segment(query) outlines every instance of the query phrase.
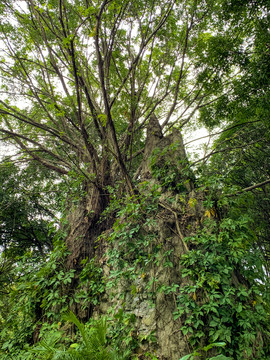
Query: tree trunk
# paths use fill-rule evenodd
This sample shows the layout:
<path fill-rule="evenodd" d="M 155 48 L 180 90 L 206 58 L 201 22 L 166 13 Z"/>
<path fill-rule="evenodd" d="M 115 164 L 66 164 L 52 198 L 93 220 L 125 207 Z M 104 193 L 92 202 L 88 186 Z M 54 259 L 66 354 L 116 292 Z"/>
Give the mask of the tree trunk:
<path fill-rule="evenodd" d="M 136 319 L 131 334 L 137 344 L 136 352 L 139 359 L 146 359 L 144 354 L 148 352 L 162 360 L 178 360 L 183 356 L 193 351 L 189 346 L 189 337 L 181 332 L 182 325 L 186 325 L 187 315 L 175 316 L 179 310 L 178 296 L 186 285 L 193 285 L 193 280 L 182 276 L 182 266 L 179 259 L 192 250 L 197 248 L 195 243 L 190 250 L 185 239 L 189 237 L 195 237 L 201 229 L 204 218 L 209 216 L 203 205 L 205 194 L 195 187 L 193 174 L 189 169 L 181 133 L 177 130 L 164 137 L 156 117 L 152 116 L 149 122 L 143 160 L 136 174 L 138 182 L 135 194 L 127 199 L 128 187 L 122 184 L 122 190 L 113 195 L 118 199 L 120 212 L 114 208 L 110 209 L 110 195 L 107 184 L 113 188 L 121 173 L 117 166 L 103 166 L 100 186 L 87 185 L 86 190 L 87 195 L 76 209 L 72 209 L 68 218 L 70 228 L 66 243 L 70 253 L 67 262 L 68 269 L 76 269 L 78 275 L 82 269 L 81 260 L 95 258 L 97 266 L 101 266 L 106 287 L 100 297 L 98 306 L 90 305 L 88 311 L 83 311 L 79 303 L 73 308 L 79 318 L 87 320 L 89 316 L 96 316 L 123 313 L 128 317 L 134 314 Z M 201 287 L 187 295 L 197 304 L 208 302 L 207 292 Z M 232 287 L 236 289 L 241 285 L 248 286 L 233 270 L 231 279 Z M 72 286 L 74 291 L 80 282 L 77 275 Z M 207 345 L 207 335 L 201 339 L 201 347 Z M 107 209 L 106 217 L 101 215 Z M 211 236 L 211 226 L 207 231 Z M 213 222 L 219 221 L 216 217 Z M 211 354 L 215 355 L 214 348 Z M 220 294 L 224 291 L 220 288 Z"/>
<path fill-rule="evenodd" d="M 153 186 L 159 186 L 162 190 L 159 199 L 158 210 L 155 214 L 155 226 L 149 226 L 141 223 L 141 233 L 154 235 L 149 247 L 143 250 L 151 257 L 153 249 L 159 249 L 159 260 L 146 269 L 148 274 L 144 274 L 142 267 L 138 266 L 136 270 L 137 276 L 134 280 L 120 279 L 113 288 L 108 290 L 104 293 L 99 307 L 94 308 L 95 314 L 107 314 L 107 310 L 111 307 L 122 308 L 128 314 L 134 313 L 136 317 L 137 336 L 150 336 L 154 333 L 158 342 L 140 346 L 137 353 L 141 354 L 147 350 L 159 355 L 159 359 L 177 360 L 189 352 L 188 339 L 182 335 L 180 330 L 182 323 L 181 319 L 174 320 L 173 314 L 176 310 L 176 301 L 173 292 L 165 290 L 175 286 L 180 287 L 186 282 L 181 278 L 179 261 L 182 254 L 189 251 L 183 237 L 195 234 L 202 218 L 201 194 L 195 194 L 193 181 L 183 171 L 187 164 L 187 160 L 180 132 L 176 131 L 164 138 L 156 118 L 153 115 L 149 123 L 143 161 L 141 167 L 140 182 L 148 182 L 148 190 L 144 189 L 141 193 L 147 196 Z M 100 220 L 100 216 L 109 203 L 109 193 L 92 186 L 88 186 L 86 197 L 77 209 L 72 210 L 69 219 L 70 230 L 66 242 L 67 246 L 71 253 L 68 259 L 67 266 L 81 271 L 81 259 L 97 257 L 98 262 L 102 263 L 104 276 L 108 280 L 111 271 L 116 270 L 113 265 L 106 263 L 104 253 L 110 249 L 117 248 L 121 250 L 122 245 L 116 241 L 108 245 L 106 238 L 97 247 L 96 240 L 104 231 L 114 232 L 112 225 L 115 220 L 115 216 Z M 165 170 L 178 173 L 176 178 L 171 180 L 172 184 L 163 183 L 162 175 L 157 174 L 153 177 L 153 168 L 162 169 L 169 166 L 173 168 Z M 182 196 L 175 191 L 168 189 L 175 181 L 182 184 Z M 122 256 L 131 265 L 137 260 L 127 253 Z M 75 312 L 82 318 L 86 315 L 78 307 Z M 111 175 L 107 180 L 107 185 L 113 184 Z M 196 205 L 188 205 L 193 201 L 196 197 Z M 156 155 L 154 151 L 158 151 L 156 159 L 151 158 Z M 135 236 L 130 241 L 137 241 Z M 122 222 L 129 221 L 123 217 Z M 136 293 L 131 294 L 132 287 Z M 114 174 L 118 173 L 114 169 Z M 166 265 L 169 260 L 170 265 Z"/>

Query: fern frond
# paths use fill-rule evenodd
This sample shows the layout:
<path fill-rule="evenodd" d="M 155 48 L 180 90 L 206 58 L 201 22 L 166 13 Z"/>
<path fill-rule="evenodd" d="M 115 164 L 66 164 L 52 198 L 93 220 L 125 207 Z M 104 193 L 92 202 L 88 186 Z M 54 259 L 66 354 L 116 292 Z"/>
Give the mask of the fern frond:
<path fill-rule="evenodd" d="M 79 321 L 75 314 L 71 311 L 63 315 L 63 320 L 71 322 L 77 327 L 82 337 L 83 344 L 80 348 L 76 349 L 76 357 L 78 354 L 78 359 L 97 360 L 111 360 L 111 354 L 108 349 L 106 341 L 107 325 L 106 320 L 102 319 L 96 322 L 91 328 L 87 329 L 83 323 Z M 74 350 L 71 351 L 75 354 Z"/>
<path fill-rule="evenodd" d="M 57 351 L 54 355 L 52 359 L 50 360 L 80 360 L 87 359 L 82 357 L 76 352 L 72 353 L 71 351 Z"/>
<path fill-rule="evenodd" d="M 88 348 L 88 338 L 85 329 L 85 325 L 81 322 L 79 320 L 76 316 L 72 311 L 70 311 L 62 315 L 63 320 L 65 320 L 73 323 L 78 329 L 82 337 L 84 343 Z"/>

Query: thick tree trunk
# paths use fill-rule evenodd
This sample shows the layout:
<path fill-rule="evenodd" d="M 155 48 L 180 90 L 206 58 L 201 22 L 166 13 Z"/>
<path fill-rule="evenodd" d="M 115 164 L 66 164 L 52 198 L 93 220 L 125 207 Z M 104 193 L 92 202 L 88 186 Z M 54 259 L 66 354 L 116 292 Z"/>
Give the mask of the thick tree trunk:
<path fill-rule="evenodd" d="M 146 225 L 141 225 L 141 232 L 146 233 L 152 233 L 153 237 L 148 249 L 144 249 L 151 258 L 153 249 L 158 249 L 158 260 L 153 262 L 146 270 L 137 269 L 137 279 L 121 279 L 116 286 L 106 292 L 96 313 L 106 315 L 109 308 L 123 309 L 126 314 L 136 314 L 137 337 L 155 335 L 158 342 L 142 344 L 138 350 L 139 357 L 144 359 L 143 355 L 148 351 L 162 360 L 177 360 L 191 351 L 188 344 L 188 339 L 180 330 L 183 324 L 182 318 L 174 319 L 174 314 L 177 310 L 176 298 L 174 292 L 168 289 L 179 288 L 187 284 L 187 280 L 181 277 L 181 268 L 179 262 L 182 255 L 189 251 L 184 238 L 195 234 L 200 226 L 199 219 L 202 215 L 201 194 L 197 194 L 193 191 L 180 201 L 176 194 L 166 190 L 159 199 L 159 211 L 155 214 L 156 224 L 150 228 Z M 115 269 L 104 264 L 104 275 L 108 278 Z M 195 196 L 197 200 L 196 207 L 190 207 L 189 203 Z M 122 247 L 116 241 L 109 246 L 115 247 Z M 130 267 L 134 266 L 135 259 L 131 258 L 129 263 Z M 171 199 L 174 195 L 176 200 L 172 203 L 166 200 Z M 137 241 L 136 236 L 130 241 Z"/>
<path fill-rule="evenodd" d="M 176 360 L 190 352 L 187 338 L 181 333 L 182 319 L 174 320 L 174 313 L 177 309 L 175 295 L 167 289 L 175 287 L 180 287 L 187 283 L 182 279 L 179 261 L 182 255 L 189 250 L 183 238 L 196 233 L 200 223 L 200 219 L 203 215 L 202 202 L 202 194 L 195 194 L 193 180 L 186 175 L 185 168 L 187 164 L 187 160 L 180 132 L 176 131 L 164 138 L 158 120 L 153 115 L 149 123 L 143 161 L 141 166 L 140 181 L 148 183 L 150 193 L 153 186 L 159 186 L 162 191 L 159 201 L 158 211 L 155 215 L 155 226 L 141 225 L 141 231 L 146 234 L 152 233 L 154 235 L 149 248 L 145 250 L 151 258 L 153 249 L 159 249 L 159 261 L 154 262 L 148 269 L 147 274 L 141 274 L 138 269 L 138 277 L 134 280 L 123 280 L 119 282 L 116 289 L 110 290 L 105 294 L 98 310 L 99 313 L 105 314 L 110 307 L 123 308 L 126 313 L 134 313 L 136 317 L 137 336 L 150 336 L 152 332 L 156 336 L 157 342 L 144 344 L 138 350 L 139 357 L 144 359 L 143 354 L 148 351 L 160 359 Z M 162 169 L 166 166 L 171 166 L 170 171 L 178 174 L 175 180 L 183 184 L 182 189 L 184 196 L 180 196 L 176 191 L 167 189 L 159 175 L 153 176 L 153 167 Z M 109 277 L 111 269 L 105 263 L 104 274 Z M 116 247 L 122 246 L 115 241 L 111 246 Z M 137 259 L 130 259 L 131 268 Z M 135 294 L 131 295 L 131 289 L 136 289 Z M 137 241 L 136 236 L 131 241 Z M 150 289 L 148 283 L 153 283 Z"/>
<path fill-rule="evenodd" d="M 81 261 L 95 257 L 97 265 L 101 267 L 103 272 L 103 281 L 107 286 L 100 296 L 100 304 L 94 307 L 90 298 L 88 311 L 82 310 L 81 304 L 74 304 L 73 310 L 80 319 L 86 320 L 91 316 L 124 313 L 127 317 L 135 315 L 135 322 L 131 333 L 138 345 L 136 351 L 138 359 L 144 359 L 147 352 L 161 360 L 176 360 L 193 351 L 189 347 L 189 338 L 181 332 L 182 325 L 186 325 L 187 315 L 179 313 L 181 290 L 192 282 L 188 277 L 182 277 L 181 258 L 190 251 L 185 239 L 189 237 L 195 237 L 201 229 L 203 220 L 208 215 L 203 206 L 204 194 L 195 188 L 193 173 L 189 170 L 181 133 L 176 130 L 164 137 L 156 117 L 152 116 L 149 122 L 143 160 L 136 175 L 139 182 L 136 192 L 127 204 L 127 188 L 124 192 L 124 180 L 122 189 L 116 196 L 128 210 L 121 209 L 121 216 L 112 209 L 105 218 L 101 214 L 110 204 L 110 195 L 107 190 L 107 185 L 113 186 L 121 173 L 117 169 L 118 165 L 102 167 L 100 186 L 87 185 L 86 190 L 87 194 L 76 209 L 71 209 L 68 220 L 70 228 L 66 243 L 70 254 L 67 260 L 67 268 L 77 270 L 77 275 L 71 285 L 75 291 L 79 282 L 78 275 L 82 268 Z M 209 302 L 208 295 L 203 288 L 198 288 L 194 291 L 187 294 L 200 308 L 200 303 Z M 231 281 L 233 288 L 237 289 L 241 284 L 249 288 L 234 269 Z M 206 346 L 207 335 L 201 339 L 201 347 Z M 211 236 L 211 227 L 207 231 Z M 192 243 L 194 250 L 197 245 Z M 217 290 L 222 294 L 222 288 Z M 206 325 L 209 319 L 205 319 Z M 147 341 L 138 340 L 142 338 Z"/>
<path fill-rule="evenodd" d="M 176 131 L 164 138 L 157 120 L 153 115 L 149 123 L 144 158 L 141 167 L 140 181 L 147 181 L 150 189 L 154 185 L 160 186 L 162 193 L 159 199 L 158 211 L 155 215 L 155 226 L 151 228 L 141 224 L 141 231 L 145 233 L 151 233 L 155 235 L 149 248 L 145 249 L 151 258 L 153 248 L 158 248 L 160 261 L 153 263 L 145 275 L 134 280 L 122 280 L 112 289 L 107 290 L 103 295 L 100 306 L 95 309 L 95 314 L 101 314 L 106 315 L 110 307 L 122 308 L 128 314 L 134 313 L 136 317 L 137 336 L 154 334 L 157 339 L 157 343 L 142 345 L 138 351 L 140 357 L 146 350 L 158 355 L 158 359 L 176 360 L 189 352 L 188 339 L 182 335 L 180 329 L 182 325 L 181 317 L 174 321 L 173 314 L 176 310 L 176 300 L 173 293 L 165 290 L 174 286 L 181 287 L 185 282 L 181 277 L 179 261 L 182 254 L 189 250 L 183 238 L 196 233 L 203 213 L 201 205 L 201 194 L 195 194 L 193 180 L 185 174 L 182 173 L 187 164 L 187 160 L 180 132 Z M 100 221 L 100 215 L 109 203 L 109 194 L 93 186 L 89 186 L 87 196 L 79 206 L 71 212 L 69 217 L 70 231 L 66 241 L 67 246 L 71 253 L 67 263 L 68 268 L 81 269 L 81 260 L 97 256 L 102 264 L 105 277 L 109 278 L 111 271 L 116 270 L 104 263 L 104 252 L 111 247 L 119 248 L 119 244 L 115 242 L 109 245 L 105 240 L 104 244 L 99 243 L 99 251 L 97 251 L 96 239 L 106 230 L 111 230 L 115 218 Z M 155 167 L 161 168 L 169 164 L 173 167 L 172 171 L 178 173 L 177 181 L 183 184 L 184 196 L 179 196 L 176 191 L 168 190 L 158 175 L 154 179 L 152 173 L 153 163 Z M 75 312 L 82 318 L 86 316 L 78 307 Z M 156 150 L 160 152 L 154 162 L 152 156 Z M 196 199 L 196 205 L 190 206 L 190 199 Z M 136 288 L 136 295 L 131 295 L 131 288 Z M 165 265 L 169 258 L 170 266 Z M 134 259 L 129 260 L 131 266 Z M 153 283 L 149 290 L 149 282 Z M 130 241 L 137 241 L 135 237 Z"/>
<path fill-rule="evenodd" d="M 93 186 L 91 186 L 86 196 L 76 208 L 72 209 L 68 217 L 69 231 L 66 241 L 67 248 L 70 252 L 67 262 L 67 268 L 79 270 L 81 269 L 81 261 L 87 258 L 92 259 L 95 255 L 96 241 L 98 237 L 105 229 L 103 223 L 99 223 L 100 215 L 108 203 L 109 194 Z"/>
<path fill-rule="evenodd" d="M 75 269 L 80 272 L 81 268 L 81 261 L 87 258 L 90 259 L 94 257 L 97 248 L 96 243 L 97 238 L 106 230 L 111 226 L 111 222 L 107 222 L 105 218 L 100 222 L 100 217 L 105 208 L 107 207 L 110 201 L 110 196 L 106 186 L 112 185 L 112 181 L 109 162 L 107 157 L 105 155 L 99 166 L 96 183 L 85 182 L 85 196 L 80 200 L 78 205 L 71 208 L 67 219 L 68 225 L 68 235 L 66 241 L 67 249 L 71 252 L 66 264 L 68 269 Z"/>

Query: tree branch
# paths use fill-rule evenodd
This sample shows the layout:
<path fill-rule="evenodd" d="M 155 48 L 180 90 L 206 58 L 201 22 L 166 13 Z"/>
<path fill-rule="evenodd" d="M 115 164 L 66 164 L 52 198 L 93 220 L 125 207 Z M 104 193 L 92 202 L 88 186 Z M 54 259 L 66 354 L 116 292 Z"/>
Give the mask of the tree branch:
<path fill-rule="evenodd" d="M 231 197 L 241 194 L 245 192 L 251 191 L 255 189 L 263 186 L 269 183 L 270 183 L 270 179 L 264 181 L 260 183 L 258 183 L 253 185 L 238 191 L 232 194 L 226 195 L 227 197 Z"/>

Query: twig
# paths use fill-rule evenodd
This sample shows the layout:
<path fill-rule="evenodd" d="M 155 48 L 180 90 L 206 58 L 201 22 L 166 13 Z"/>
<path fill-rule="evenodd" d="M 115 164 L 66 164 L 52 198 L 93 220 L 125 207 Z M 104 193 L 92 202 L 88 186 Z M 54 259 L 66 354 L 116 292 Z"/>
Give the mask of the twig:
<path fill-rule="evenodd" d="M 181 231 L 178 219 L 177 213 L 169 207 L 161 202 L 159 202 L 159 205 L 173 213 L 175 218 L 177 231 L 180 238 L 187 252 L 189 252 L 188 246 L 187 245 L 185 241 L 184 242 L 184 237 Z"/>
<path fill-rule="evenodd" d="M 238 191 L 235 193 L 227 195 L 227 197 L 230 197 L 235 196 L 244 192 L 250 191 L 256 188 L 261 187 L 267 184 L 268 183 L 270 183 L 270 179 L 266 180 L 264 182 L 258 183 L 254 185 L 248 187 Z"/>

